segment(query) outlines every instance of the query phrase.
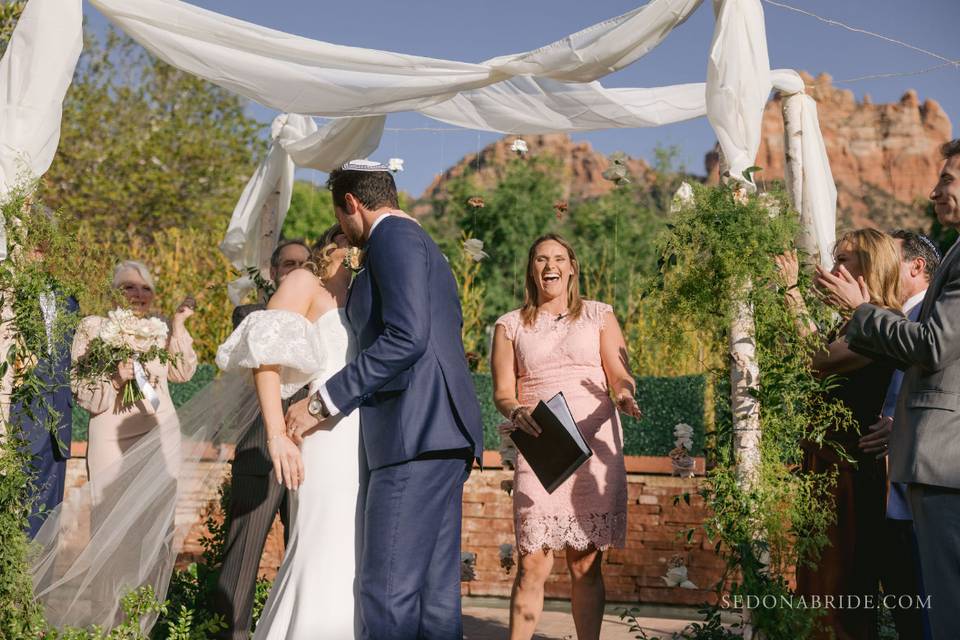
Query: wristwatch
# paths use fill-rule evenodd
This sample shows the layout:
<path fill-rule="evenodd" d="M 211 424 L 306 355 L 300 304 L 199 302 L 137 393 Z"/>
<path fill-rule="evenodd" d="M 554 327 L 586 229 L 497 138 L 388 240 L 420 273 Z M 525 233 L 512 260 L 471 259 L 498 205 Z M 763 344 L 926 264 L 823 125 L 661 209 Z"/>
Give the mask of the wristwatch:
<path fill-rule="evenodd" d="M 307 408 L 309 414 L 315 417 L 326 418 L 331 415 L 318 390 L 311 397 L 308 403 Z"/>

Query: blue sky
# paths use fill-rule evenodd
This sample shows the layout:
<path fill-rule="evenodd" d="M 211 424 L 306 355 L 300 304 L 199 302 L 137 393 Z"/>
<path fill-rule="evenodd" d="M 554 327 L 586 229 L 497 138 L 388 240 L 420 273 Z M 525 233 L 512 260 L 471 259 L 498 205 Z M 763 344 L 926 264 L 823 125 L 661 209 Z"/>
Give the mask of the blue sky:
<path fill-rule="evenodd" d="M 194 5 L 281 30 L 335 43 L 475 62 L 498 55 L 533 49 L 586 26 L 630 10 L 644 3 L 633 0 L 481 0 L 440 0 L 324 2 L 312 0 L 192 0 Z M 830 73 L 838 86 L 853 90 L 858 98 L 869 93 L 875 102 L 894 102 L 909 88 L 917 89 L 920 99 L 938 100 L 954 124 L 954 135 L 960 134 L 960 68 L 949 67 L 923 74 L 844 83 L 839 81 L 870 75 L 919 71 L 942 63 L 934 58 L 861 34 L 853 33 L 764 2 L 771 67 Z M 927 49 L 953 60 L 960 60 L 960 0 L 784 0 L 786 4 Z M 704 80 L 713 22 L 711 1 L 707 0 L 687 22 L 672 33 L 660 47 L 631 66 L 602 80 L 607 87 L 653 86 Z M 455 132 L 388 131 L 375 158 L 402 157 L 406 170 L 398 176 L 398 187 L 416 196 L 445 168 L 499 136 L 464 130 Z M 605 153 L 621 150 L 633 156 L 651 159 L 656 146 L 678 146 L 681 160 L 692 172 L 703 172 L 703 156 L 716 139 L 705 119 L 658 128 L 599 132 L 574 135 Z M 449 126 L 409 112 L 388 117 L 387 128 L 411 129 Z M 103 31 L 107 22 L 94 8 L 84 7 L 89 23 L 97 31 Z M 276 113 L 252 103 L 249 112 L 267 124 Z M 319 181 L 323 175 L 309 170 L 302 177 Z"/>

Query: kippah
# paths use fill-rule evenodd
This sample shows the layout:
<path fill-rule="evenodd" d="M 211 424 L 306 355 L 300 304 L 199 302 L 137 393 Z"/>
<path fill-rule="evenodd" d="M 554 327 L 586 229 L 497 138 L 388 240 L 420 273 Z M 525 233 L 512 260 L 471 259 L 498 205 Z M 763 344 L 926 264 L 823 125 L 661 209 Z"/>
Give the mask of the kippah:
<path fill-rule="evenodd" d="M 349 171 L 381 172 L 390 172 L 390 168 L 386 165 L 381 163 L 364 159 L 357 159 L 344 163 L 341 167 L 342 170 Z"/>

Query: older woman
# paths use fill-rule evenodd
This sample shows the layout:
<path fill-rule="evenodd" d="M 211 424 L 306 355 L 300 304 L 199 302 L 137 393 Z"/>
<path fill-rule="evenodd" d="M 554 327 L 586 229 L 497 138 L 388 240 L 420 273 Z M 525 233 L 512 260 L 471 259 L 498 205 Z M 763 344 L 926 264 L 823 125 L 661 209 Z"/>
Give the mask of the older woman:
<path fill-rule="evenodd" d="M 179 457 L 179 430 L 165 425 L 178 425 L 167 382 L 187 382 L 193 377 L 198 360 L 192 346 L 192 339 L 184 323 L 193 313 L 194 301 L 188 298 L 178 306 L 170 323 L 166 349 L 172 357 L 167 365 L 157 360 L 142 363 L 148 379 L 159 396 L 159 404 L 156 410 L 146 398 L 131 405 L 122 406 L 121 391 L 125 383 L 135 378 L 133 361 L 122 363 L 110 378 L 99 380 L 74 380 L 72 384 L 77 402 L 91 413 L 88 436 L 87 467 L 89 480 L 105 483 L 118 471 L 116 464 L 127 450 L 158 425 L 164 424 L 163 450 L 170 470 L 175 475 Z M 129 260 L 119 263 L 114 271 L 113 286 L 122 292 L 133 311 L 140 317 L 154 316 L 155 285 L 147 267 L 139 262 Z M 97 336 L 106 318 L 90 315 L 82 320 L 75 336 L 72 348 L 72 358 L 75 363 L 86 354 L 90 341 Z"/>
<path fill-rule="evenodd" d="M 601 567 L 603 551 L 612 546 L 623 547 L 626 529 L 626 487 L 622 431 L 617 410 L 639 417 L 634 381 L 628 369 L 626 346 L 617 320 L 610 305 L 580 299 L 578 278 L 580 268 L 573 247 L 561 237 L 552 233 L 536 240 L 529 251 L 524 306 L 501 317 L 496 324 L 492 355 L 495 406 L 510 419 L 512 426 L 536 436 L 541 430 L 531 416 L 532 406 L 562 390 L 578 426 L 595 454 L 555 491 L 549 495 L 521 455 L 515 473 L 514 519 L 520 562 L 511 598 L 510 639 L 531 639 L 543 608 L 544 584 L 552 568 L 554 551 L 564 551 L 572 582 L 572 608 L 578 639 L 599 639 L 605 599 Z"/>
<path fill-rule="evenodd" d="M 797 570 L 797 590 L 801 595 L 830 597 L 838 603 L 841 595 L 864 597 L 878 595 L 881 564 L 886 554 L 882 544 L 885 510 L 886 474 L 885 461 L 861 449 L 858 441 L 876 421 L 881 412 L 893 369 L 889 363 L 874 361 L 850 350 L 844 337 L 846 326 L 842 326 L 837 335 L 824 340 L 822 351 L 813 355 L 812 366 L 819 377 L 837 376 L 837 381 L 827 393 L 829 399 L 842 403 L 850 411 L 855 428 L 842 431 L 832 429 L 826 436 L 846 454 L 841 456 L 834 446 L 805 443 L 804 472 L 836 475 L 836 484 L 831 487 L 834 521 L 827 530 L 828 543 L 822 550 L 816 567 L 800 566 Z M 898 249 L 890 237 L 876 229 L 849 231 L 839 238 L 834 249 L 835 275 L 843 267 L 855 278 L 863 277 L 873 295 L 872 304 L 899 312 L 900 260 Z M 827 608 L 820 622 L 822 629 L 813 637 L 826 638 L 872 640 L 877 637 L 877 611 L 874 607 Z M 802 319 L 806 315 L 804 299 L 797 286 L 799 266 L 795 252 L 776 258 L 785 286 L 787 306 Z M 817 331 L 811 323 L 803 322 L 804 331 Z"/>

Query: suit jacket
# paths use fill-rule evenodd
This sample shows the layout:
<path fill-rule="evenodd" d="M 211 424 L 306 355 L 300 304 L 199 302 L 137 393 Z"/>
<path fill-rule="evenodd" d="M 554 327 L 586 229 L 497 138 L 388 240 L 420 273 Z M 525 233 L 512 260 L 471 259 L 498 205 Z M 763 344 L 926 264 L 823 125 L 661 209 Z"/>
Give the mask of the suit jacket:
<path fill-rule="evenodd" d="M 895 414 L 895 427 L 891 432 L 889 452 L 890 477 L 892 481 L 960 488 L 960 351 L 960 249 L 950 252 L 934 276 L 924 298 L 918 319 L 915 323 L 895 312 L 864 304 L 855 311 L 846 335 L 851 349 L 869 357 L 889 360 L 905 372 Z"/>
<path fill-rule="evenodd" d="M 480 408 L 461 341 L 462 315 L 456 282 L 444 255 L 424 230 L 413 222 L 392 215 L 378 224 L 367 243 L 364 269 L 354 278 L 346 310 L 361 350 L 357 358 L 327 381 L 326 389 L 333 403 L 344 414 L 360 408 L 362 437 L 370 470 L 409 461 L 427 452 L 469 448 L 478 459 L 482 454 L 482 426 Z"/>
<path fill-rule="evenodd" d="M 38 453 L 51 446 L 56 460 L 65 460 L 69 458 L 72 432 L 72 419 L 73 397 L 70 387 L 71 358 L 70 349 L 73 339 L 73 330 L 61 337 L 60 341 L 53 345 L 55 353 L 45 355 L 38 360 L 37 373 L 45 388 L 42 399 L 57 412 L 56 437 L 52 435 L 48 424 L 49 412 L 40 397 L 35 401 L 30 411 L 18 403 L 11 407 L 11 420 L 20 424 L 25 439 L 29 444 L 31 453 Z M 57 313 L 78 313 L 79 305 L 73 297 L 64 298 L 57 296 Z"/>

